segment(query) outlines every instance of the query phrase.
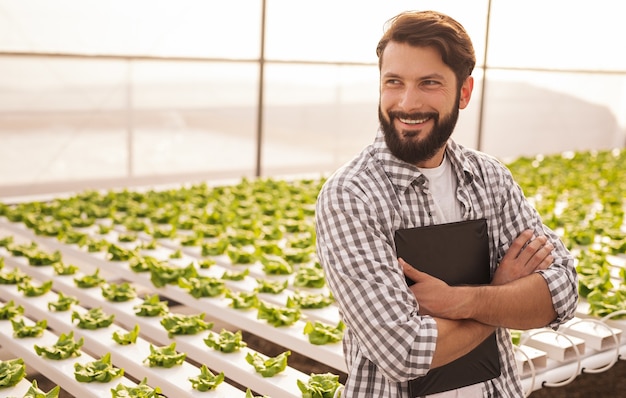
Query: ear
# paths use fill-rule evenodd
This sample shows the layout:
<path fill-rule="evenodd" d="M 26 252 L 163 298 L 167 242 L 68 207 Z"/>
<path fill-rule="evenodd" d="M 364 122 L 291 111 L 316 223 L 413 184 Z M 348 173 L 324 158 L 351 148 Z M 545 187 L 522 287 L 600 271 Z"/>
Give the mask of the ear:
<path fill-rule="evenodd" d="M 474 81 L 472 76 L 468 76 L 461 86 L 459 100 L 459 109 L 464 109 L 468 106 L 471 96 L 473 89 Z"/>

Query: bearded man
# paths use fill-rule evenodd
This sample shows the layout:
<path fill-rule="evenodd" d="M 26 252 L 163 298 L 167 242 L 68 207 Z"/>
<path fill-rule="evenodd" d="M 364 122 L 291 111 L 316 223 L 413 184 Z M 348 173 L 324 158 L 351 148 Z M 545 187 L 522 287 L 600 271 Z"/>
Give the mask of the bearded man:
<path fill-rule="evenodd" d="M 446 365 L 466 355 L 494 333 L 497 341 L 496 360 L 500 366 L 499 374 L 487 380 L 430 395 L 441 397 L 524 397 L 508 329 L 527 329 L 547 326 L 554 328 L 572 318 L 577 305 L 577 279 L 573 258 L 553 231 L 546 227 L 507 169 L 495 158 L 455 143 L 451 137 L 461 110 L 468 106 L 473 88 L 474 49 L 464 27 L 449 16 L 433 11 L 402 13 L 391 19 L 377 47 L 380 74 L 379 127 L 374 141 L 354 159 L 332 175 L 321 189 L 316 208 L 317 253 L 346 327 L 343 344 L 348 374 L 342 398 L 364 397 L 411 398 L 409 386 L 432 370 Z M 490 283 L 478 286 L 452 286 L 411 266 L 397 256 L 394 234 L 397 230 L 480 219 L 487 220 Z M 452 252 L 458 242 L 449 241 L 447 246 Z M 416 282 L 408 287 L 404 277 Z"/>

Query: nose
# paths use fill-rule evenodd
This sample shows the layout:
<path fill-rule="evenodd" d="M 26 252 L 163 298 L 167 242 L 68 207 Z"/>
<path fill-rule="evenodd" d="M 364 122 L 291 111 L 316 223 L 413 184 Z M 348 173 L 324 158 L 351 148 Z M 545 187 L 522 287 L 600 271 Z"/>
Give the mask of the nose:
<path fill-rule="evenodd" d="M 406 87 L 403 91 L 400 97 L 399 106 L 402 109 L 406 112 L 411 112 L 409 111 L 420 109 L 423 104 L 423 99 L 420 93 L 417 89 L 410 87 Z"/>

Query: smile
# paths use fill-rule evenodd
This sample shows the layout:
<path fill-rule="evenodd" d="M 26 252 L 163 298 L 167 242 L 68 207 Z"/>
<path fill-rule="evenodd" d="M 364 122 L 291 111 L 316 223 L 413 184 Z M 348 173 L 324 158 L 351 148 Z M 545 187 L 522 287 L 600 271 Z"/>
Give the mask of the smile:
<path fill-rule="evenodd" d="M 399 118 L 398 119 L 403 123 L 411 125 L 415 125 L 424 123 L 429 120 L 430 120 L 430 117 L 426 117 L 426 118 L 419 119 L 415 119 Z"/>

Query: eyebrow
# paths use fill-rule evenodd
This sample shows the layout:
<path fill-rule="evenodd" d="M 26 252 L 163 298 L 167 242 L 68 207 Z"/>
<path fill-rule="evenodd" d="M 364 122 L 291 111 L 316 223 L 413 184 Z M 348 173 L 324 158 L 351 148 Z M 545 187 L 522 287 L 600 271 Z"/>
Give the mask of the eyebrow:
<path fill-rule="evenodd" d="M 437 73 L 433 73 L 423 76 L 419 77 L 419 80 L 434 80 L 432 79 L 446 81 L 446 78 L 441 74 Z M 381 77 L 386 78 L 400 78 L 403 77 L 399 74 L 392 72 L 387 72 Z"/>
<path fill-rule="evenodd" d="M 444 80 L 445 82 L 446 78 L 442 75 L 437 73 L 432 73 L 434 74 L 427 75 L 420 78 L 420 80 L 430 80 L 434 79 L 439 80 Z"/>

